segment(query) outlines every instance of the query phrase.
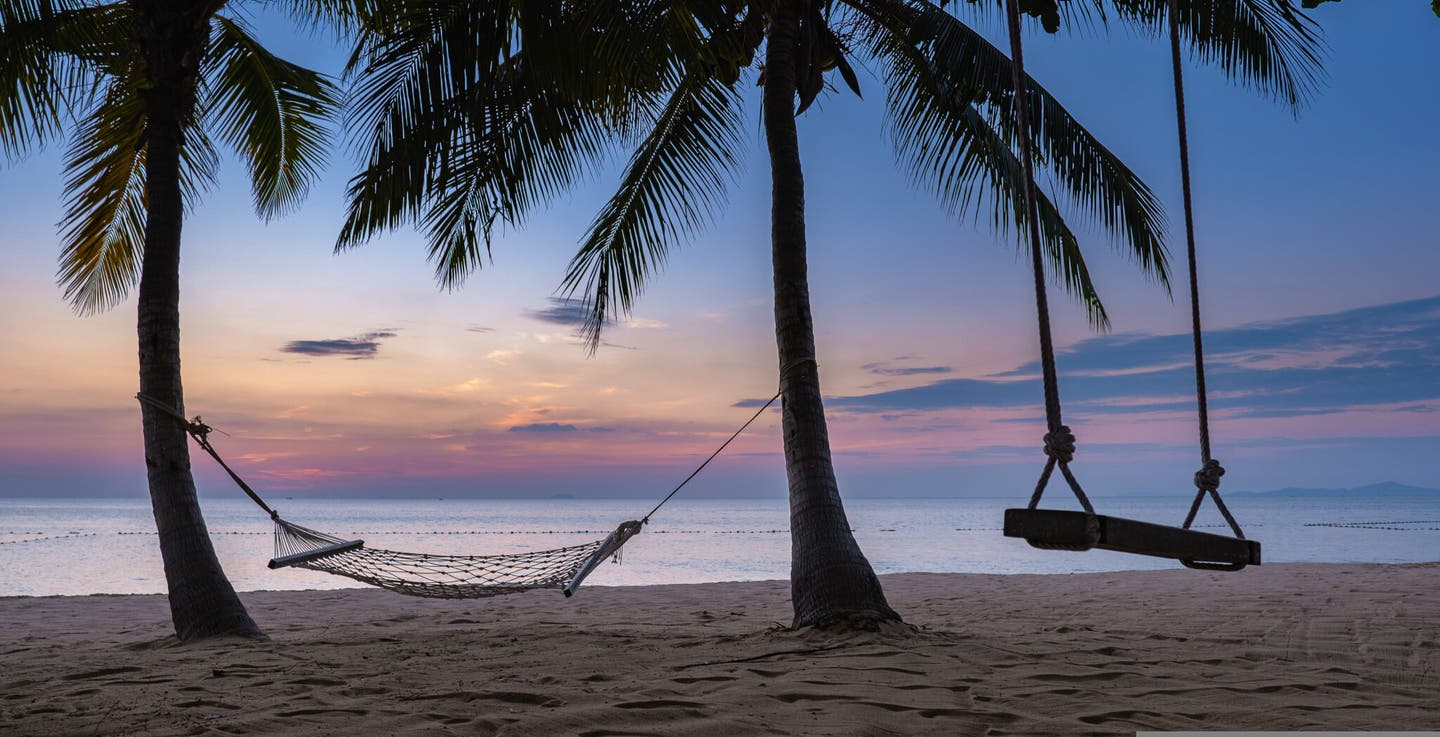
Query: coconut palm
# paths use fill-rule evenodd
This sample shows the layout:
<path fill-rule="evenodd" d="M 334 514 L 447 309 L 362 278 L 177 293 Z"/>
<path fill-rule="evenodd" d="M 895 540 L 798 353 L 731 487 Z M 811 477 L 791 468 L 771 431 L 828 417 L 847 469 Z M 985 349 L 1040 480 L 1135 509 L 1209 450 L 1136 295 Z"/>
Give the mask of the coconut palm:
<path fill-rule="evenodd" d="M 629 310 L 670 249 L 700 231 L 721 208 L 747 133 L 740 111 L 746 88 L 758 82 L 772 175 L 772 241 L 777 349 L 792 528 L 792 597 L 795 626 L 898 619 L 851 533 L 833 474 L 815 351 L 806 269 L 804 185 L 795 120 L 834 82 L 861 92 L 852 58 L 868 60 L 884 87 L 897 158 L 958 217 L 988 212 L 996 229 L 1020 232 L 1024 210 L 1009 59 L 939 1 L 925 0 L 586 0 L 568 3 L 468 3 L 461 0 L 399 0 L 383 18 L 373 20 L 353 59 L 357 102 L 352 120 L 366 158 L 350 189 L 351 206 L 336 248 L 348 248 L 407 221 L 427 231 L 439 282 L 453 288 L 484 263 L 496 224 L 518 226 L 535 206 L 574 185 L 619 145 L 632 151 L 617 191 L 590 225 L 562 286 L 591 307 L 586 336 L 593 350 L 606 323 Z M 1096 326 L 1108 323 L 1074 235 L 1056 200 L 1105 229 L 1145 273 L 1168 285 L 1162 211 L 1148 188 L 1037 82 L 1026 81 L 1034 147 L 1055 189 L 1038 197 L 1044 256 L 1063 285 L 1080 299 Z M 1192 49 L 1260 89 L 1298 101 L 1313 75 L 1314 34 L 1286 0 L 1185 0 Z M 1161 27 L 1164 0 L 1031 0 L 1027 9 L 1053 29 L 1088 19 Z M 996 12 L 996 2 L 975 0 L 974 13 Z"/>
<path fill-rule="evenodd" d="M 89 314 L 113 307 L 137 286 L 140 393 L 181 414 L 184 409 L 180 371 L 179 262 L 185 209 L 213 182 L 218 164 L 217 142 L 232 148 L 249 170 L 256 211 L 267 220 L 295 208 L 316 176 L 325 153 L 326 120 L 338 106 L 335 87 L 321 75 L 266 52 L 225 0 L 180 3 L 146 0 L 106 3 L 77 0 L 0 0 L 0 147 L 13 158 L 68 134 L 65 168 L 67 177 L 59 276 L 65 295 L 78 312 Z M 184 640 L 223 634 L 260 635 L 216 558 L 196 496 L 184 429 L 171 415 L 145 404 L 141 407 L 147 475 L 176 634 Z M 335 17 L 326 6 L 296 1 L 292 6 L 309 22 Z"/>

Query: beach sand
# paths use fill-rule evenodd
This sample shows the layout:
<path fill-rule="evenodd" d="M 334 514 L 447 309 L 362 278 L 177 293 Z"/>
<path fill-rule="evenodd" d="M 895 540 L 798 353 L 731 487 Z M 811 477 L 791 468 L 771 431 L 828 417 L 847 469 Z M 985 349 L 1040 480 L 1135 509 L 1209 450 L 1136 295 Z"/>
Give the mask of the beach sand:
<path fill-rule="evenodd" d="M 242 595 L 269 641 L 222 640 L 182 645 L 171 639 L 165 599 L 157 595 L 0 599 L 0 733 L 9 737 L 61 735 L 717 735 L 869 735 L 1130 734 L 1137 730 L 1440 730 L 1440 564 L 1396 565 L 1286 564 L 1226 574 L 1182 570 L 1066 575 L 902 574 L 882 577 L 890 601 L 914 627 L 841 635 L 789 631 L 788 583 L 768 582 L 583 589 L 571 600 L 549 591 L 474 601 L 419 600 L 374 590 L 256 592 Z"/>

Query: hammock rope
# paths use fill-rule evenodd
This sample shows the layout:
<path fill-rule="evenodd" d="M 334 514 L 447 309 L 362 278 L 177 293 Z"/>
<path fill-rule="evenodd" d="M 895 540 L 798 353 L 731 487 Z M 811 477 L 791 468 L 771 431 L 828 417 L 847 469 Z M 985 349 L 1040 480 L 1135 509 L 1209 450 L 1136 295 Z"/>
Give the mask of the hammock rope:
<path fill-rule="evenodd" d="M 402 594 L 430 598 L 467 599 L 509 594 L 534 589 L 558 589 L 570 597 L 589 574 L 609 558 L 619 562 L 623 546 L 644 528 L 653 516 L 771 406 L 781 395 L 777 393 L 641 519 L 622 522 L 607 537 L 582 544 L 546 550 L 480 556 L 415 553 L 368 547 L 363 540 L 349 540 L 287 521 L 226 463 L 207 437 L 216 430 L 197 417 L 188 419 L 177 409 L 143 393 L 135 396 L 142 404 L 175 419 L 205 452 L 212 457 L 247 496 L 271 517 L 274 524 L 274 553 L 269 568 L 295 567 L 337 575 Z"/>

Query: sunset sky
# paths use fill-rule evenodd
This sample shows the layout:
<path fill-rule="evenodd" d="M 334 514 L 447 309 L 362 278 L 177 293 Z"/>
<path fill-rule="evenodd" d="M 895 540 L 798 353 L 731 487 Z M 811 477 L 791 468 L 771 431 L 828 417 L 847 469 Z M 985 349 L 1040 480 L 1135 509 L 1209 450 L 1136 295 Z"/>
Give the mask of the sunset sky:
<path fill-rule="evenodd" d="M 756 134 L 724 215 L 703 237 L 679 250 L 597 355 L 590 358 L 573 337 L 573 315 L 555 292 L 580 236 L 615 185 L 622 160 L 497 242 L 493 262 L 455 293 L 437 290 L 419 237 L 405 230 L 340 256 L 331 253 L 353 160 L 338 137 L 328 173 L 299 213 L 266 225 L 254 216 L 242 168 L 227 161 L 221 180 L 186 223 L 182 276 L 183 362 L 188 411 L 231 434 L 216 444 L 258 488 L 286 495 L 660 496 L 773 394 L 777 374 L 771 315 L 767 165 L 759 132 L 757 87 L 747 113 Z M 1202 284 L 1211 356 L 1215 453 L 1227 467 L 1226 490 L 1350 486 L 1390 480 L 1432 487 L 1440 429 L 1440 172 L 1440 23 L 1422 2 L 1349 2 L 1312 11 L 1326 32 L 1328 81 L 1298 117 L 1200 65 L 1187 68 Z M 834 93 L 800 119 L 820 367 L 842 492 L 851 496 L 1024 496 L 1043 462 L 1033 295 L 1014 241 L 978 224 L 953 220 L 896 165 L 884 127 L 881 82 L 861 71 L 864 100 Z M 136 391 L 134 298 L 95 318 L 74 315 L 54 281 L 63 200 L 61 146 L 0 169 L 0 317 L 7 346 L 0 353 L 0 496 L 145 494 Z M 1175 300 L 1094 237 L 1089 259 L 1113 318 L 1113 335 L 1091 333 L 1076 302 L 1054 296 L 1063 399 L 1080 444 L 1074 468 L 1094 494 L 1188 494 L 1196 451 L 1182 240 L 1172 227 Z M 1171 225 L 1181 222 L 1167 45 L 1132 32 L 1030 38 L 1028 69 L 1150 184 L 1166 205 Z M 777 414 L 770 414 L 696 482 L 697 495 L 784 496 Z M 280 18 L 254 17 L 272 50 L 323 70 L 337 73 L 345 52 L 327 41 L 293 33 Z M 202 455 L 194 461 L 205 496 L 233 495 Z M 998 43 L 999 25 L 980 25 Z"/>

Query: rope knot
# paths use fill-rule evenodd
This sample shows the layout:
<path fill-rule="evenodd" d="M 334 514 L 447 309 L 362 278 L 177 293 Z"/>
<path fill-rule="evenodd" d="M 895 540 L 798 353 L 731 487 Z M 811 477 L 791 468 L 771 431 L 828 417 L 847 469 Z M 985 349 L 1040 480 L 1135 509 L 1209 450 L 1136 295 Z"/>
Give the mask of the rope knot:
<path fill-rule="evenodd" d="M 1069 464 L 1073 459 L 1076 448 L 1076 438 L 1068 426 L 1061 425 L 1044 436 L 1044 453 L 1062 464 Z"/>
<path fill-rule="evenodd" d="M 1214 492 L 1218 490 L 1221 481 L 1221 477 L 1225 474 L 1225 470 L 1217 460 L 1211 459 L 1206 461 L 1204 465 L 1194 476 L 1194 483 L 1197 488 L 1202 491 Z"/>
<path fill-rule="evenodd" d="M 198 414 L 194 419 L 186 422 L 187 430 L 199 440 L 203 441 L 207 438 L 209 433 L 215 429 L 204 423 Z"/>

